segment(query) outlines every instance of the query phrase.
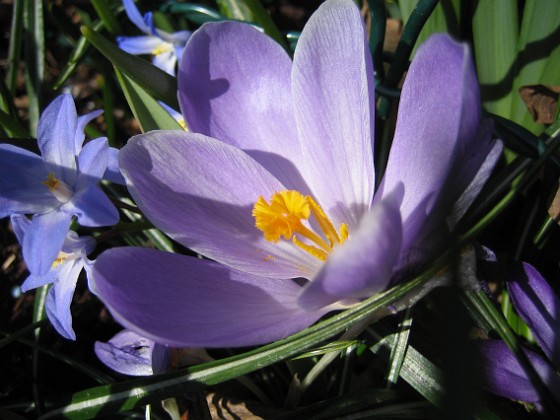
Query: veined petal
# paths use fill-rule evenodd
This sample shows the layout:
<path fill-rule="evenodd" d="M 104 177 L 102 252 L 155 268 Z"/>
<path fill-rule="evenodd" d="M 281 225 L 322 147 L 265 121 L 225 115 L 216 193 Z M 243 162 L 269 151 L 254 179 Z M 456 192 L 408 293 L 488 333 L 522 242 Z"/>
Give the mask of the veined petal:
<path fill-rule="evenodd" d="M 287 187 L 305 193 L 309 192 L 299 172 L 305 163 L 301 156 L 293 112 L 290 82 L 291 60 L 285 51 L 273 40 L 249 25 L 237 22 L 206 23 L 189 39 L 180 63 L 178 77 L 180 105 L 189 129 L 241 148 L 261 164 Z"/>
<path fill-rule="evenodd" d="M 75 144 L 75 140 L 77 125 L 77 114 L 75 105 L 72 96 L 68 94 L 62 94 L 52 101 L 50 105 L 43 111 L 39 120 L 37 132 L 37 139 L 39 148 L 41 151 L 42 157 L 49 172 L 53 172 L 56 178 L 60 179 L 70 186 L 74 184 L 77 175 L 76 166 L 76 160 L 77 152 Z"/>
<path fill-rule="evenodd" d="M 80 154 L 83 144 L 85 140 L 85 128 L 89 122 L 101 115 L 103 112 L 103 110 L 96 110 L 82 116 L 78 117 L 76 130 L 74 139 L 75 143 L 76 155 Z"/>
<path fill-rule="evenodd" d="M 332 217 L 335 224 L 345 223 L 356 225 L 371 204 L 375 184 L 373 162 L 374 116 L 375 101 L 374 97 L 373 68 L 361 15 L 354 2 L 347 0 L 327 1 L 311 16 L 302 33 L 295 52 L 292 76 L 292 90 L 296 120 L 305 164 L 298 168 L 321 206 Z"/>
<path fill-rule="evenodd" d="M 83 148 L 78 157 L 78 164 L 79 172 L 77 181 L 75 185 L 75 191 L 82 189 L 93 183 L 97 183 L 101 178 L 106 170 L 109 158 L 109 150 L 107 138 L 103 137 L 89 141 Z"/>
<path fill-rule="evenodd" d="M 33 214 L 46 212 L 61 204 L 43 183 L 47 178 L 48 174 L 43 161 L 38 155 L 18 147 L 2 143 L 0 147 L 0 218 L 13 214 Z"/>
<path fill-rule="evenodd" d="M 304 289 L 299 299 L 299 304 L 309 310 L 315 310 L 345 298 L 365 298 L 380 292 L 386 288 L 390 281 L 401 250 L 402 234 L 402 223 L 399 210 L 399 206 L 402 199 L 402 186 L 383 201 L 378 201 L 364 217 L 346 242 L 333 250 L 326 263 L 318 274 Z"/>
<path fill-rule="evenodd" d="M 510 399 L 534 403 L 539 402 L 540 397 L 523 368 L 504 342 L 500 340 L 485 340 L 477 343 L 477 348 L 480 358 L 484 383 L 488 390 L 496 394 Z M 555 370 L 541 355 L 528 350 L 524 351 L 537 373 L 548 387 L 553 395 L 560 395 L 560 378 Z"/>
<path fill-rule="evenodd" d="M 147 54 L 151 55 L 158 47 L 166 43 L 159 38 L 151 35 L 145 35 L 147 36 L 117 37 L 117 43 L 119 48 L 130 54 L 137 55 Z"/>
<path fill-rule="evenodd" d="M 52 265 L 62 248 L 70 226 L 72 216 L 57 210 L 52 211 L 44 214 L 37 214 L 33 216 L 31 225 L 26 233 L 23 243 L 22 251 L 24 259 L 29 270 L 33 274 L 40 275 L 44 275 L 51 269 Z"/>
<path fill-rule="evenodd" d="M 73 297 L 79 275 L 84 265 L 82 260 L 79 258 L 62 263 L 60 267 L 56 269 L 57 276 L 57 280 L 49 290 L 46 300 L 45 307 L 47 315 L 49 319 L 59 334 L 68 339 L 75 340 L 76 337 L 72 327 L 72 316 L 70 311 L 70 307 Z"/>
<path fill-rule="evenodd" d="M 516 266 L 511 269 L 510 276 L 507 283 L 509 293 L 516 310 L 529 327 L 544 353 L 556 367 L 560 369 L 560 340 L 558 336 L 560 329 L 560 301 L 555 292 L 537 270 L 529 264 L 523 262 L 520 266 Z"/>
<path fill-rule="evenodd" d="M 123 4 L 125 8 L 125 11 L 130 21 L 134 23 L 142 32 L 146 33 L 150 33 L 151 30 L 149 25 L 146 23 L 144 18 L 136 6 L 134 0 L 123 0 Z"/>
<path fill-rule="evenodd" d="M 256 345 L 283 338 L 313 324 L 325 311 L 306 312 L 297 306 L 296 297 L 301 288 L 294 281 L 259 277 L 228 268 L 215 262 L 148 249 L 127 247 L 123 248 L 114 248 L 101 254 L 94 264 L 90 281 L 92 289 L 107 306 L 115 318 L 125 327 L 159 343 L 180 347 L 230 347 Z"/>
<path fill-rule="evenodd" d="M 427 40 L 418 51 L 409 69 L 402 91 L 397 120 L 397 125 L 384 178 L 375 199 L 380 199 L 390 192 L 398 182 L 403 182 L 405 189 L 404 200 L 401 209 L 405 228 L 404 247 L 408 247 L 420 229 L 432 230 L 418 219 L 442 210 L 441 197 L 447 198 L 445 186 L 450 180 L 452 174 L 465 155 L 472 152 L 480 120 L 480 99 L 478 83 L 470 52 L 466 45 L 458 44 L 446 35 L 434 35 Z M 409 226 L 409 218 L 413 215 L 414 227 Z M 440 220 L 439 216 L 430 220 Z"/>
<path fill-rule="evenodd" d="M 149 133 L 133 137 L 121 151 L 119 158 L 121 170 L 127 180 L 129 189 L 139 207 L 152 223 L 174 239 L 201 254 L 237 269 L 268 277 L 283 278 L 313 276 L 321 262 L 287 241 L 281 241 L 275 244 L 265 240 L 261 231 L 256 228 L 252 212 L 253 207 L 260 195 L 267 198 L 286 188 L 253 159 L 239 149 L 214 139 L 197 134 L 178 131 L 154 131 Z"/>
<path fill-rule="evenodd" d="M 127 184 L 120 171 L 119 167 L 118 160 L 119 149 L 113 148 L 114 147 L 109 147 L 107 167 L 103 176 L 103 178 L 111 182 L 123 185 Z"/>
<path fill-rule="evenodd" d="M 96 341 L 94 350 L 99 359 L 106 365 L 117 372 L 127 375 L 138 376 L 145 376 L 165 371 L 159 368 L 159 372 L 154 372 L 152 365 L 153 354 L 158 352 L 158 347 L 163 347 L 164 354 L 169 351 L 163 346 L 157 344 L 153 341 L 143 337 L 132 331 L 124 330 L 117 334 L 106 343 Z"/>
<path fill-rule="evenodd" d="M 116 224 L 119 219 L 119 215 L 115 206 L 97 184 L 91 184 L 79 191 L 73 196 L 72 200 L 61 207 L 61 210 L 69 214 L 76 215 L 80 225 L 89 227 L 106 226 L 111 226 Z"/>

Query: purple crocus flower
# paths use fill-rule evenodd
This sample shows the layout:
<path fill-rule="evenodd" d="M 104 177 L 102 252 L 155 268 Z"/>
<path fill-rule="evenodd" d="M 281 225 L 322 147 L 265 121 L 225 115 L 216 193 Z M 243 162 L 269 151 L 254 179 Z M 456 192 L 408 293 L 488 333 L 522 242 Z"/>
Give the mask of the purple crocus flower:
<path fill-rule="evenodd" d="M 279 45 L 247 24 L 230 22 L 204 24 L 188 41 L 178 73 L 180 106 L 191 132 L 156 131 L 133 137 L 120 153 L 119 162 L 132 195 L 146 216 L 173 239 L 214 261 L 137 248 L 116 248 L 101 254 L 93 268 L 92 287 L 121 324 L 165 345 L 192 347 L 248 346 L 277 340 L 309 326 L 328 311 L 346 307 L 385 289 L 419 255 L 429 255 L 426 236 L 442 228 L 453 204 L 457 203 L 456 214 L 464 212 L 487 178 L 501 150 L 501 145 L 491 140 L 491 124 L 481 123 L 479 89 L 469 49 L 444 35 L 434 36 L 418 52 L 403 87 L 395 136 L 384 180 L 374 197 L 373 151 L 375 102 L 372 64 L 361 14 L 351 0 L 331 0 L 323 3 L 307 24 L 298 43 L 293 62 Z"/>
<path fill-rule="evenodd" d="M 32 224 L 22 243 L 23 255 L 30 272 L 38 276 L 46 275 L 62 248 L 67 236 L 72 218 L 75 215 L 81 225 L 91 227 L 114 225 L 118 220 L 118 212 L 109 199 L 97 185 L 110 162 L 111 152 L 105 137 L 92 140 L 82 147 L 85 138 L 84 127 L 94 118 L 100 115 L 101 111 L 95 111 L 78 118 L 72 96 L 65 94 L 56 98 L 45 110 L 39 119 L 37 139 L 42 157 L 21 148 L 6 144 L 0 145 L 0 218 L 15 214 L 33 214 Z"/>
<path fill-rule="evenodd" d="M 31 273 L 20 288 L 24 292 L 49 284 L 53 284 L 48 292 L 45 305 L 46 313 L 52 324 L 59 333 L 66 338 L 75 340 L 76 336 L 72 328 L 72 319 L 70 307 L 78 278 L 85 265 L 90 263 L 86 255 L 95 248 L 95 241 L 91 236 L 79 237 L 74 231 L 69 231 L 64 241 L 62 248 L 46 274 L 40 275 Z M 21 244 L 25 243 L 25 239 L 36 226 L 24 215 L 11 215 L 11 222 L 16 236 Z"/>
<path fill-rule="evenodd" d="M 169 368 L 170 358 L 169 350 L 166 346 L 160 345 L 129 330 L 123 330 L 117 334 L 106 343 L 97 341 L 94 346 L 94 350 L 99 359 L 108 367 L 122 374 L 136 376 L 146 376 L 164 372 Z"/>
<path fill-rule="evenodd" d="M 180 59 L 185 45 L 192 32 L 186 30 L 175 32 L 171 34 L 156 28 L 153 21 L 153 16 L 151 12 L 141 15 L 133 0 L 123 0 L 125 11 L 129 19 L 146 35 L 142 36 L 125 36 L 117 37 L 118 47 L 130 54 L 139 55 L 148 54 L 153 56 L 153 64 L 157 67 L 172 75 L 175 75 L 175 66 L 178 59 Z"/>
<path fill-rule="evenodd" d="M 560 300 L 547 282 L 536 269 L 527 263 L 523 263 L 511 270 L 507 285 L 511 300 L 518 313 L 527 324 L 545 356 L 524 347 L 524 351 L 537 373 L 553 395 L 560 396 L 560 340 L 558 336 L 560 329 Z M 499 340 L 485 340 L 476 344 L 479 352 L 486 386 L 491 392 L 510 399 L 533 403 L 540 409 L 540 396 L 537 390 L 533 385 L 521 364 L 503 341 Z"/>

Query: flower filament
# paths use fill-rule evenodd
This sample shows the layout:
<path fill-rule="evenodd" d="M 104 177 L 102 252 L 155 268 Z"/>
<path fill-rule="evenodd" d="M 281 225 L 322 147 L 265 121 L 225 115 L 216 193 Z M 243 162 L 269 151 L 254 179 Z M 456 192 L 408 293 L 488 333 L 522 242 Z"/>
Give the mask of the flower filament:
<path fill-rule="evenodd" d="M 50 192 L 62 203 L 66 203 L 69 202 L 73 194 L 73 193 L 69 186 L 61 180 L 55 177 L 54 173 L 50 172 L 48 175 L 46 180 L 41 183 L 48 187 Z"/>
<path fill-rule="evenodd" d="M 285 240 L 292 240 L 293 244 L 317 258 L 323 261 L 327 260 L 329 254 L 335 246 L 344 242 L 348 236 L 348 228 L 346 224 L 342 224 L 338 232 L 319 205 L 315 202 L 311 196 L 305 196 L 296 190 L 284 190 L 274 194 L 268 202 L 260 195 L 253 208 L 252 214 L 255 219 L 257 228 L 263 232 L 266 240 L 277 243 L 282 236 Z M 321 236 L 303 224 L 301 220 L 308 220 L 312 214 L 321 230 Z"/>

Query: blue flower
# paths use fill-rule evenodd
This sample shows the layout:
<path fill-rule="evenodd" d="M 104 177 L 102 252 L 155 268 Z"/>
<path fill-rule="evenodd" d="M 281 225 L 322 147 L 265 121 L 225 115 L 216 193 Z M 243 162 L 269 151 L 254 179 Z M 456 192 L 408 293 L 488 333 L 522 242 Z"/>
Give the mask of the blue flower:
<path fill-rule="evenodd" d="M 191 31 L 179 31 L 171 34 L 156 28 L 153 21 L 153 16 L 151 12 L 141 15 L 133 0 L 123 0 L 123 4 L 127 15 L 132 22 L 147 35 L 141 36 L 126 36 L 118 37 L 117 41 L 119 48 L 131 54 L 138 55 L 146 54 L 153 55 L 152 63 L 157 67 L 172 75 L 175 75 L 175 66 L 178 60 L 181 56 L 185 45 L 191 34 Z"/>
<path fill-rule="evenodd" d="M 85 265 L 90 263 L 86 255 L 95 248 L 95 241 L 91 236 L 79 237 L 74 231 L 69 231 L 66 236 L 61 250 L 45 275 L 30 274 L 20 288 L 24 292 L 49 284 L 53 285 L 48 292 L 45 305 L 48 318 L 59 333 L 66 338 L 75 340 L 76 336 L 72 328 L 72 319 L 70 307 L 78 278 Z M 33 229 L 37 229 L 37 225 L 34 225 L 25 215 L 11 215 L 11 222 L 15 233 L 20 243 L 24 243 L 27 236 L 32 234 Z"/>
<path fill-rule="evenodd" d="M 23 255 L 30 272 L 38 276 L 46 275 L 62 249 L 66 239 L 73 216 L 76 216 L 81 225 L 91 227 L 115 225 L 118 221 L 118 211 L 97 184 L 104 174 L 111 159 L 112 152 L 108 146 L 106 137 L 92 140 L 82 147 L 85 138 L 84 131 L 85 125 L 102 112 L 96 111 L 78 118 L 72 97 L 66 94 L 58 97 L 46 108 L 39 120 L 37 141 L 42 157 L 24 149 L 6 144 L 0 145 L 0 218 L 15 214 L 34 214 L 28 234 L 22 242 Z"/>

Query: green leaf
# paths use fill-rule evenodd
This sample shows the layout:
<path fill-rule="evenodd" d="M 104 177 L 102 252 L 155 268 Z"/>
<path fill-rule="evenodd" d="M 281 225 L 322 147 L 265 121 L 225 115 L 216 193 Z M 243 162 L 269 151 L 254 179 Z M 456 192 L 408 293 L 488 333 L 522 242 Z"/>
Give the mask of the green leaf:
<path fill-rule="evenodd" d="M 144 89 L 149 94 L 156 99 L 160 100 L 175 109 L 179 109 L 177 97 L 177 83 L 176 79 L 148 62 L 138 57 L 129 54 L 121 50 L 113 43 L 92 29 L 86 26 L 81 26 L 82 33 L 112 64 Z"/>
<path fill-rule="evenodd" d="M 91 1 L 99 17 L 103 23 L 106 29 L 112 34 L 119 34 L 123 32 L 116 18 L 115 10 L 112 10 L 107 0 L 93 0 Z"/>
<path fill-rule="evenodd" d="M 11 116 L 4 112 L 5 111 L 0 110 L 0 126 L 5 130 L 6 130 L 11 137 L 20 137 L 22 138 L 29 137 L 29 133 L 20 125 L 18 121 L 14 120 Z"/>
<path fill-rule="evenodd" d="M 515 0 L 478 1 L 472 22 L 475 59 L 481 90 L 484 109 L 488 111 L 506 118 L 510 116 L 512 96 L 513 73 L 512 71 L 517 55 L 516 49 L 519 35 L 518 30 L 518 15 L 517 8 L 519 3 Z"/>
<path fill-rule="evenodd" d="M 510 115 L 511 119 L 521 124 L 528 129 L 535 133 L 539 133 L 543 130 L 543 126 L 533 122 L 525 104 L 517 93 L 521 86 L 540 83 L 546 77 L 549 84 L 560 85 L 560 72 L 552 67 L 545 76 L 544 72 L 548 61 L 552 55 L 554 61 L 558 62 L 557 52 L 560 48 L 560 1 L 548 1 L 526 0 L 517 50 L 519 54 L 515 69 L 516 75 L 513 84 L 514 96 Z"/>
<path fill-rule="evenodd" d="M 278 42 L 284 49 L 288 50 L 288 47 L 284 39 L 276 26 L 262 5 L 258 0 L 217 0 L 218 7 L 221 14 L 230 19 L 234 19 L 254 23 L 262 27 L 266 34 Z"/>
<path fill-rule="evenodd" d="M 123 91 L 131 109 L 141 128 L 143 133 L 153 130 L 183 130 L 177 121 L 155 100 L 151 96 L 147 94 L 145 90 L 132 80 L 117 69 L 115 69 L 116 74 Z"/>
<path fill-rule="evenodd" d="M 15 0 L 13 6 L 12 19 L 10 35 L 9 51 L 7 61 L 7 68 L 6 83 L 11 94 L 14 95 L 16 90 L 17 74 L 19 65 L 22 43 L 23 45 L 23 20 L 25 0 Z"/>
<path fill-rule="evenodd" d="M 161 10 L 166 13 L 173 13 L 182 14 L 186 18 L 196 24 L 201 25 L 207 22 L 213 22 L 221 20 L 224 20 L 224 17 L 214 10 L 204 6 L 188 3 L 184 3 L 168 2 L 161 7 Z"/>
<path fill-rule="evenodd" d="M 26 75 L 26 88 L 29 100 L 29 126 L 31 134 L 35 137 L 40 113 L 41 90 L 43 82 L 44 72 L 44 58 L 45 54 L 44 35 L 43 12 L 43 4 L 42 0 L 26 0 L 25 4 L 23 20 L 24 21 L 25 41 Z"/>

